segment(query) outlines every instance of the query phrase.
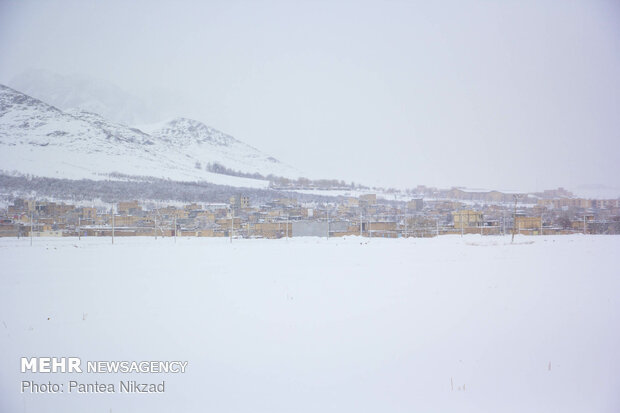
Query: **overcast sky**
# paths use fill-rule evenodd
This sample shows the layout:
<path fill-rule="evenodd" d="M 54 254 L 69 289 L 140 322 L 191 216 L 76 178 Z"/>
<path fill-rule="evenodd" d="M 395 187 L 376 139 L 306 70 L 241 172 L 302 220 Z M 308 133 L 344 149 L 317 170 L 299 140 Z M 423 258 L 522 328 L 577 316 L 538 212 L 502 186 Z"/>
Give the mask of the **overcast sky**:
<path fill-rule="evenodd" d="M 456 1 L 452 2 L 376 1 L 189 2 L 175 1 L 32 1 L 0 0 L 0 82 L 4 83 L 28 68 L 40 68 L 63 74 L 75 73 L 109 81 L 136 95 L 147 96 L 159 90 L 183 97 L 178 112 L 220 129 L 316 177 L 329 177 L 370 184 L 405 187 L 421 184 L 444 187 L 456 186 L 527 190 L 597 184 L 619 187 L 620 169 L 620 1 Z"/>

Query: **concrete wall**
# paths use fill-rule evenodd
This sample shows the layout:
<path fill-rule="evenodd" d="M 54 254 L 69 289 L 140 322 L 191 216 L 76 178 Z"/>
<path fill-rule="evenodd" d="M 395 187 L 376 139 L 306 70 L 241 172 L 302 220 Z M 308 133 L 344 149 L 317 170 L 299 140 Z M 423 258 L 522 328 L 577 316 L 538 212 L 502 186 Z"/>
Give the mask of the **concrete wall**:
<path fill-rule="evenodd" d="M 292 224 L 292 235 L 296 237 L 299 236 L 312 236 L 325 237 L 327 236 L 328 224 L 326 221 L 294 221 Z"/>

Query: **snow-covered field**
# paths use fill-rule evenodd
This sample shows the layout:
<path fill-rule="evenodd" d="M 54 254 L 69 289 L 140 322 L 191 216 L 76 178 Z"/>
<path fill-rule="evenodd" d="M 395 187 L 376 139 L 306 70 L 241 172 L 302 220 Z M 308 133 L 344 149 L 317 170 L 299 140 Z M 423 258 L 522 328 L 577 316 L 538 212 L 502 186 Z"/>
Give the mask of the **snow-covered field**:
<path fill-rule="evenodd" d="M 620 236 L 517 237 L 513 246 L 508 238 L 471 236 L 405 240 L 304 238 L 276 240 L 181 239 L 117 238 L 112 246 L 109 238 L 37 240 L 0 239 L 0 412 L 524 412 L 620 412 Z M 185 374 L 20 374 L 20 357 L 34 356 L 80 357 L 84 362 L 98 360 L 187 360 L 189 364 Z M 164 394 L 20 394 L 21 380 L 44 382 L 116 383 L 120 380 L 166 382 Z"/>

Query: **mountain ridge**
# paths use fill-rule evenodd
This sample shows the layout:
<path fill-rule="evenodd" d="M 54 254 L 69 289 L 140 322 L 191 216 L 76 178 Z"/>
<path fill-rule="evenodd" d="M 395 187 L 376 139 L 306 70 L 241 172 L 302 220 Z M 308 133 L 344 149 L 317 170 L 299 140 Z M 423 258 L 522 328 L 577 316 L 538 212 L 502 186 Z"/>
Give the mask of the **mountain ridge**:
<path fill-rule="evenodd" d="M 13 88 L 65 111 L 74 110 L 83 110 L 100 114 L 106 118 L 116 122 L 128 124 L 153 121 L 163 116 L 149 104 L 150 100 L 141 99 L 114 84 L 102 79 L 98 79 L 76 74 L 71 75 L 52 72 L 47 70 L 31 68 L 12 78 L 7 84 Z"/>
<path fill-rule="evenodd" d="M 216 163 L 234 171 L 296 178 L 300 176 L 297 170 L 225 133 L 196 120 L 180 117 L 167 122 L 149 133 L 138 128 L 111 121 L 96 113 L 80 110 L 64 111 L 35 98 L 4 85 L 0 85 L 0 169 L 42 176 L 76 179 L 104 177 L 113 174 L 144 176 L 185 181 L 201 181 L 234 186 L 267 187 L 268 181 L 217 174 L 206 170 L 206 164 Z"/>

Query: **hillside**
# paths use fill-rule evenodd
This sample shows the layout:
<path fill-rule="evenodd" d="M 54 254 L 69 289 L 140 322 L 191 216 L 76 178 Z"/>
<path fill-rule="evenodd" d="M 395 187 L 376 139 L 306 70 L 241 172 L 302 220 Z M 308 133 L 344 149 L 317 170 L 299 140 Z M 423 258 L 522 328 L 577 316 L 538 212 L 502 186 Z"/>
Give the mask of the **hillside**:
<path fill-rule="evenodd" d="M 236 139 L 196 121 L 182 118 L 171 121 L 147 133 L 142 130 L 108 120 L 98 114 L 82 111 L 64 111 L 6 86 L 0 85 L 0 170 L 5 173 L 20 174 L 67 179 L 109 179 L 120 176 L 142 176 L 181 181 L 207 182 L 215 184 L 241 187 L 262 188 L 268 185 L 267 181 L 212 173 L 206 170 L 207 163 L 217 163 L 232 170 L 250 173 L 295 177 L 299 176 L 296 170 Z"/>
<path fill-rule="evenodd" d="M 50 104 L 62 110 L 82 110 L 97 113 L 112 121 L 127 124 L 133 124 L 143 122 L 152 122 L 165 118 L 160 111 L 156 110 L 150 99 L 143 99 L 129 93 L 117 86 L 101 79 L 96 79 L 82 75 L 63 75 L 42 69 L 29 69 L 14 77 L 9 81 L 8 85 L 13 88 Z"/>

